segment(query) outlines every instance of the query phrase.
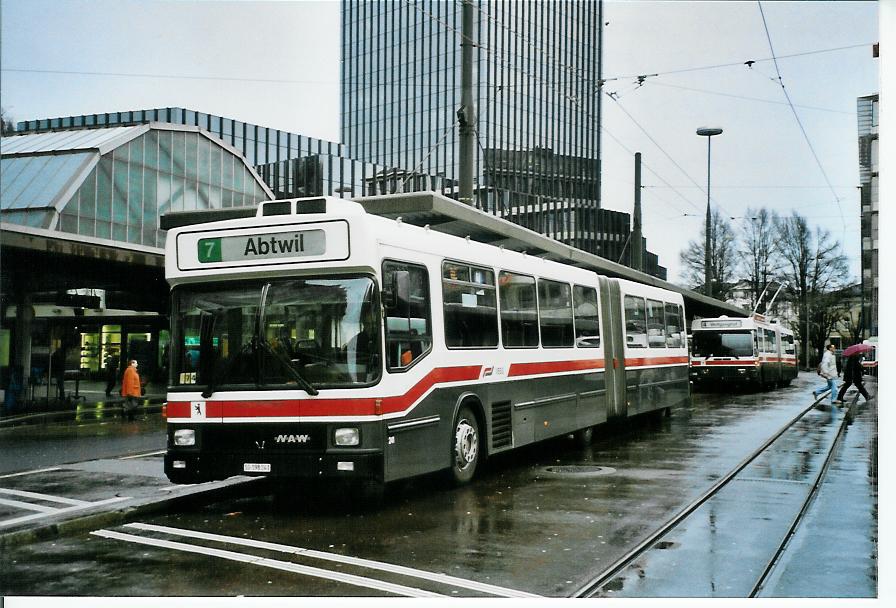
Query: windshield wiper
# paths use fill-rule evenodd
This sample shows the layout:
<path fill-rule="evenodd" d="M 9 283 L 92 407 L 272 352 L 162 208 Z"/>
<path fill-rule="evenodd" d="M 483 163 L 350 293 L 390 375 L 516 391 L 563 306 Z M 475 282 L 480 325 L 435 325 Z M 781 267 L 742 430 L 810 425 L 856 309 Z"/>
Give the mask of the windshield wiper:
<path fill-rule="evenodd" d="M 290 374 L 308 394 L 314 396 L 320 393 L 292 366 L 292 362 L 281 352 L 275 350 L 266 339 L 261 338 L 258 343 L 263 347 L 265 351 L 273 356 L 284 365 L 289 370 Z"/>

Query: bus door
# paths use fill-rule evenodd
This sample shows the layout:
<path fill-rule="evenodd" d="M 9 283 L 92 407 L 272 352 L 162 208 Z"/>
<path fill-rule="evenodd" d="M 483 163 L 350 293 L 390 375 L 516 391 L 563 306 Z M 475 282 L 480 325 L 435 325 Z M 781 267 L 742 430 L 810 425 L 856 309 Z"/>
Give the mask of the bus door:
<path fill-rule="evenodd" d="M 608 419 L 623 418 L 627 417 L 624 343 L 626 339 L 622 314 L 622 299 L 619 284 L 617 280 L 599 276 L 602 321 L 606 337 L 603 344 L 605 361 L 605 371 L 607 414 Z"/>
<path fill-rule="evenodd" d="M 785 376 L 784 365 L 784 360 L 783 356 L 784 352 L 784 348 L 782 338 L 783 337 L 779 326 L 775 326 L 773 330 L 775 342 L 775 346 L 774 350 L 776 358 L 776 373 L 775 378 L 776 382 L 782 382 Z"/>

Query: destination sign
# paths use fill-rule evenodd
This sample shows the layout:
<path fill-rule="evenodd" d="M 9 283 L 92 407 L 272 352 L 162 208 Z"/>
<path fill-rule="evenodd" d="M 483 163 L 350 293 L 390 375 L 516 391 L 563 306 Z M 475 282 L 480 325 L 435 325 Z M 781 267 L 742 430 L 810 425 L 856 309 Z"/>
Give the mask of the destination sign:
<path fill-rule="evenodd" d="M 312 230 L 254 234 L 235 236 L 204 238 L 198 240 L 197 245 L 198 260 L 200 263 L 243 262 L 261 259 L 293 258 L 307 256 L 318 256 L 326 253 L 326 234 L 324 230 L 316 229 Z"/>
<path fill-rule="evenodd" d="M 348 259 L 350 254 L 349 226 L 347 220 L 340 220 L 284 224 L 258 224 L 241 227 L 228 226 L 216 229 L 185 230 L 178 233 L 174 239 L 176 251 L 177 269 L 183 271 L 195 270 L 214 271 L 224 268 L 246 268 L 256 266 L 307 264 Z"/>
<path fill-rule="evenodd" d="M 715 320 L 711 321 L 701 321 L 701 327 L 706 328 L 738 328 L 742 326 L 742 325 L 740 320 Z"/>

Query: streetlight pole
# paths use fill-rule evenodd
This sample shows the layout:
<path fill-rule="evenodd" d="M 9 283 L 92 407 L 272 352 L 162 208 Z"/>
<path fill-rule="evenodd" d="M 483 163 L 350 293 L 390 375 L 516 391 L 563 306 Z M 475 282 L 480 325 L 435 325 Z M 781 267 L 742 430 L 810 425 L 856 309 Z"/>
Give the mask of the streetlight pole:
<path fill-rule="evenodd" d="M 707 137 L 708 148 L 707 149 L 707 195 L 705 235 L 705 282 L 704 293 L 709 297 L 713 297 L 711 265 L 711 241 L 712 243 L 711 222 L 710 189 L 711 161 L 711 137 L 723 133 L 723 129 L 715 127 L 702 127 L 697 129 L 696 134 Z"/>

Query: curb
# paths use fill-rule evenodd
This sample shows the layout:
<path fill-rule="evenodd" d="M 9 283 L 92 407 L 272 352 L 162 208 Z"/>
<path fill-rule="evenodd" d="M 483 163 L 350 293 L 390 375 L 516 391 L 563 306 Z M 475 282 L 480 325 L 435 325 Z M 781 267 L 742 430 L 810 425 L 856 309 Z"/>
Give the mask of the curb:
<path fill-rule="evenodd" d="M 264 477 L 234 478 L 215 483 L 221 484 L 211 488 L 188 488 L 180 494 L 155 500 L 149 500 L 142 503 L 138 502 L 110 511 L 84 514 L 67 520 L 40 525 L 0 535 L 0 549 L 7 549 L 25 544 L 56 539 L 63 536 L 81 533 L 97 528 L 120 525 L 141 517 L 195 501 L 205 502 L 245 494 L 246 490 L 244 486 L 249 483 L 262 481 Z"/>
<path fill-rule="evenodd" d="M 72 410 L 57 410 L 55 411 L 41 412 L 4 417 L 0 418 L 0 429 L 10 428 L 21 426 L 53 422 L 69 418 L 73 419 L 76 415 L 76 411 Z M 159 400 L 148 403 L 141 409 L 145 413 L 153 413 L 161 411 L 165 401 Z M 122 410 L 122 405 L 110 405 L 103 408 L 103 412 L 110 415 L 104 415 L 102 419 L 106 419 L 118 415 Z"/>

